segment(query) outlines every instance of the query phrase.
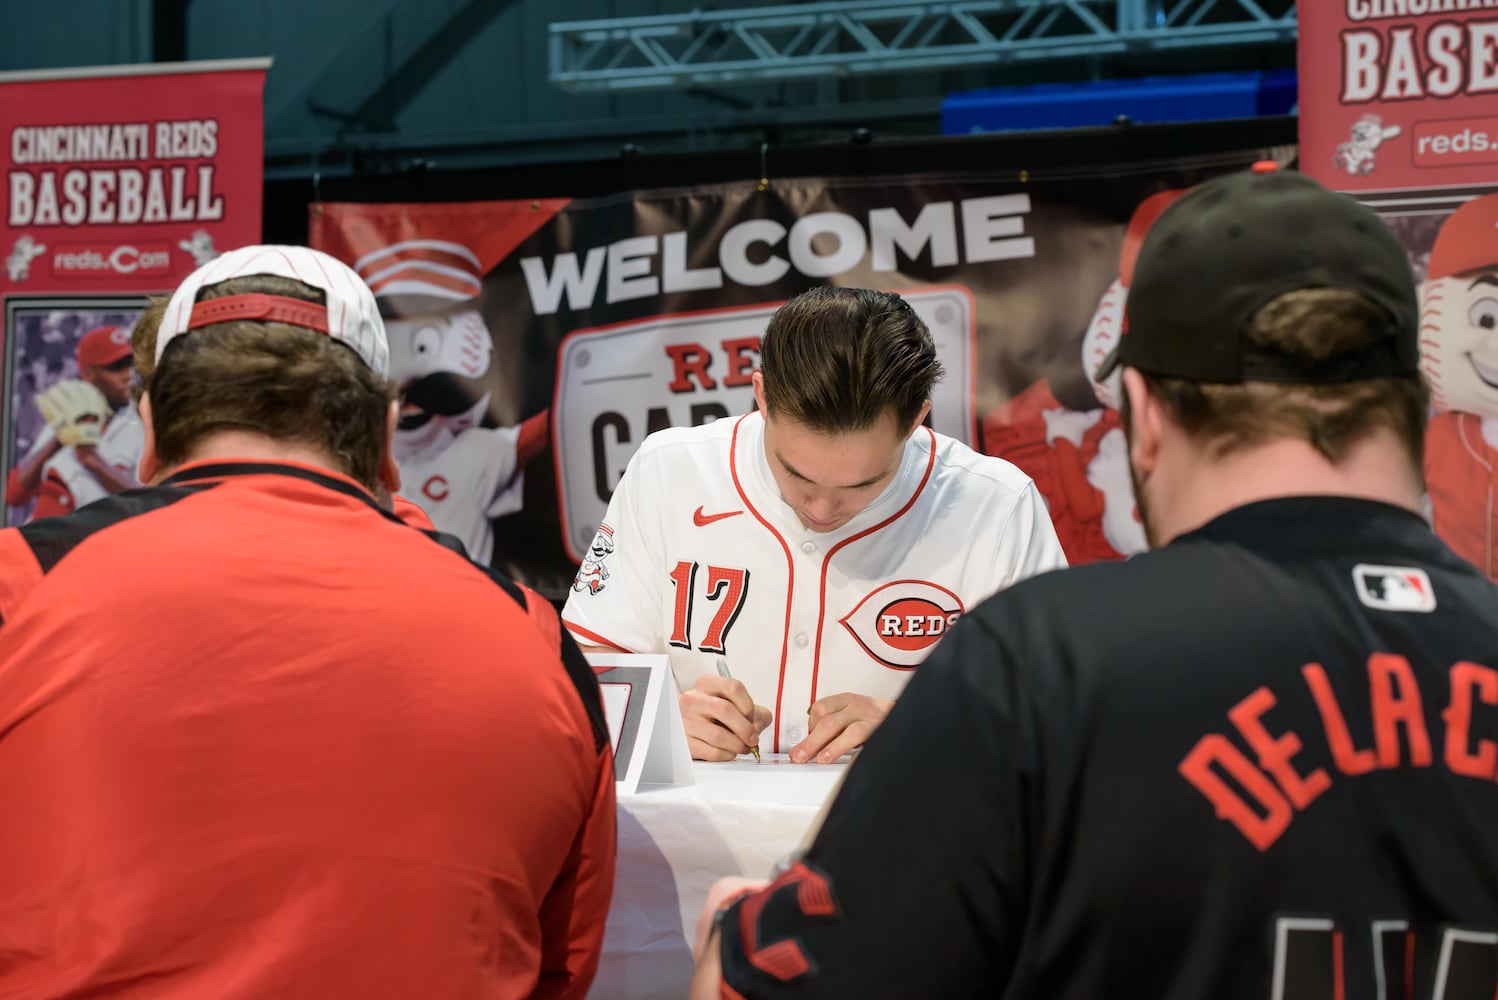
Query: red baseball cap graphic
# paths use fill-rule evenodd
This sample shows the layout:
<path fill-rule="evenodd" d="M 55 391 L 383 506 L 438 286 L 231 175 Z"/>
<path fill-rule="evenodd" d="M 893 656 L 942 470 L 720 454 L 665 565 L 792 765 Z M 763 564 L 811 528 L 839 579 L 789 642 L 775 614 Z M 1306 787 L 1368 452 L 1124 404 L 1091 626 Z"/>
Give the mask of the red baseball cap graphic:
<path fill-rule="evenodd" d="M 1429 261 L 1427 278 L 1436 279 L 1483 269 L 1498 268 L 1498 194 L 1490 194 L 1467 201 L 1450 215 L 1439 230 Z"/>
<path fill-rule="evenodd" d="M 129 331 L 122 327 L 102 326 L 88 331 L 80 340 L 76 349 L 76 361 L 80 370 L 93 366 L 108 366 L 132 354 Z"/>
<path fill-rule="evenodd" d="M 453 242 L 431 239 L 413 239 L 400 242 L 360 257 L 353 266 L 378 299 L 395 295 L 417 295 L 456 301 L 476 298 L 482 290 L 482 267 L 479 259 L 469 248 Z"/>
<path fill-rule="evenodd" d="M 1136 208 L 1130 220 L 1120 252 L 1120 282 L 1127 287 L 1132 283 L 1133 273 L 1140 249 L 1149 230 L 1156 220 L 1169 206 L 1186 193 L 1186 189 L 1174 189 L 1155 193 L 1143 200 Z"/>

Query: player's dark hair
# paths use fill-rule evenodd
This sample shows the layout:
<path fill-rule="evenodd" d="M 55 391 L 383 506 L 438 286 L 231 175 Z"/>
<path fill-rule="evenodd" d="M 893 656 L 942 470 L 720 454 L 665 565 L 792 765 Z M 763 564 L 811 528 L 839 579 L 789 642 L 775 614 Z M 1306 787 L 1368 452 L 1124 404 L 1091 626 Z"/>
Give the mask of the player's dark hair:
<path fill-rule="evenodd" d="M 131 342 L 134 365 L 138 378 L 131 388 L 132 399 L 137 402 L 143 390 L 143 383 L 155 366 L 155 353 L 157 334 L 170 300 L 170 295 L 150 296 L 146 309 L 137 317 L 131 332 Z"/>
<path fill-rule="evenodd" d="M 943 372 L 929 330 L 907 302 L 897 295 L 873 290 L 823 286 L 800 294 L 775 311 L 761 340 L 760 361 L 767 410 L 828 434 L 868 429 L 892 411 L 903 430 L 912 426 Z"/>
<path fill-rule="evenodd" d="M 204 327 L 173 339 L 144 381 L 150 398 L 156 451 L 166 468 L 187 461 L 200 441 L 211 433 L 228 430 L 251 431 L 277 440 L 299 442 L 325 451 L 338 470 L 376 491 L 388 409 L 396 394 L 393 384 L 375 372 L 351 349 L 327 335 L 284 323 L 237 320 Z M 323 292 L 296 280 L 275 276 L 257 275 L 231 279 L 201 290 L 199 301 L 235 294 L 264 293 L 322 303 Z"/>
<path fill-rule="evenodd" d="M 1379 427 L 1393 431 L 1405 447 L 1418 474 L 1423 467 L 1424 438 L 1429 404 L 1429 388 L 1420 376 L 1387 377 L 1326 385 L 1293 385 L 1278 383 L 1205 384 L 1178 378 L 1144 376 L 1175 422 L 1196 438 L 1207 441 L 1216 455 L 1284 436 L 1307 441 L 1332 463 L 1340 462 L 1351 447 Z M 1290 292 L 1269 302 L 1252 317 L 1244 334 L 1245 346 L 1262 348 L 1315 365 L 1363 346 L 1372 331 L 1384 330 L 1388 319 L 1374 303 L 1355 292 L 1341 289 L 1308 289 Z"/>

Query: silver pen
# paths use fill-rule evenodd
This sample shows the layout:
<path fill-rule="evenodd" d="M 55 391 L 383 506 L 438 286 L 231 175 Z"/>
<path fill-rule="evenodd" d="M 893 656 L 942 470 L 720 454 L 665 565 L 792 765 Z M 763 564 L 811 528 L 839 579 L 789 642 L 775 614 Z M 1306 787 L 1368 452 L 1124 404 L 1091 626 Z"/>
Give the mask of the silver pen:
<path fill-rule="evenodd" d="M 725 659 L 719 656 L 716 661 L 716 668 L 719 676 L 725 679 L 731 680 L 733 679 Z M 757 763 L 761 763 L 761 753 L 757 743 L 750 747 L 750 751 Z"/>

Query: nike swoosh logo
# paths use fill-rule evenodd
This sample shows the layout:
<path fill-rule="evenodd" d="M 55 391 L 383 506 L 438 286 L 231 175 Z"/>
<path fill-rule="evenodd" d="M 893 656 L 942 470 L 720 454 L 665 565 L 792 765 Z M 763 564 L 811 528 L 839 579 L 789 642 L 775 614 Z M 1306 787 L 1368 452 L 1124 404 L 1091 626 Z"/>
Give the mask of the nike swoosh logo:
<path fill-rule="evenodd" d="M 714 522 L 742 514 L 743 510 L 736 510 L 708 515 L 704 514 L 704 508 L 699 506 L 693 514 L 693 524 L 701 528 Z"/>

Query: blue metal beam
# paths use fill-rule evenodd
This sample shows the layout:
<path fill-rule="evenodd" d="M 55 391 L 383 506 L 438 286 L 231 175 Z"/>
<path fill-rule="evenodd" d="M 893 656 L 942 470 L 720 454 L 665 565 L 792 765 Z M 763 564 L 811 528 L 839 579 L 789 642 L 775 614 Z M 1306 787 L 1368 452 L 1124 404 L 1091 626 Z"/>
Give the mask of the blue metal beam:
<path fill-rule="evenodd" d="M 569 92 L 640 90 L 831 77 L 848 77 L 1216 46 L 1263 45 L 1295 41 L 1297 20 L 1290 0 L 863 0 L 557 23 L 549 25 L 549 80 Z"/>

